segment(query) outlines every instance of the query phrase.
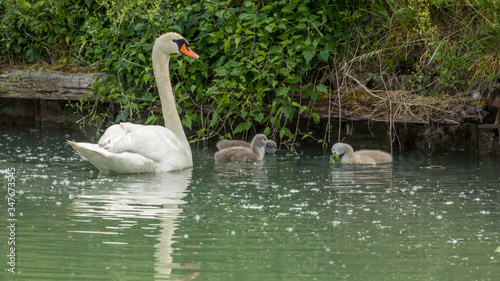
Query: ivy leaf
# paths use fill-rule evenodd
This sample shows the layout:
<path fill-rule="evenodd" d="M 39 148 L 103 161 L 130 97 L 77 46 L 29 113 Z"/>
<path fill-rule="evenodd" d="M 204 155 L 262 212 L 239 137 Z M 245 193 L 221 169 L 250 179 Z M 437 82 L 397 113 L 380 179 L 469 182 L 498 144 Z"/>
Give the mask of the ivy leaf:
<path fill-rule="evenodd" d="M 143 63 L 147 63 L 146 62 L 145 56 L 141 53 L 140 54 L 139 52 L 138 57 Z"/>
<path fill-rule="evenodd" d="M 145 125 L 147 124 L 154 123 L 152 122 L 156 121 L 157 117 L 153 114 L 154 115 L 148 116 L 150 117 L 146 120 Z"/>
<path fill-rule="evenodd" d="M 144 25 L 144 23 L 139 23 L 134 26 L 134 31 L 137 31 L 135 32 L 142 30 Z"/>
<path fill-rule="evenodd" d="M 239 124 L 238 125 L 235 129 L 233 133 L 234 134 L 236 134 L 240 132 L 247 131 L 248 131 L 248 128 L 249 130 L 251 126 L 251 122 L 250 122 L 246 121 L 248 122 L 243 122 Z"/>
<path fill-rule="evenodd" d="M 316 102 L 318 97 L 318 94 L 316 92 L 312 91 L 310 93 L 310 97 L 313 102 Z"/>
<path fill-rule="evenodd" d="M 185 116 L 187 117 L 182 120 L 183 125 L 190 129 L 191 131 L 192 127 L 192 121 L 191 116 L 187 115 Z"/>
<path fill-rule="evenodd" d="M 286 96 L 288 93 L 289 92 L 289 88 L 287 87 L 283 87 L 283 86 L 276 89 L 276 95 L 279 96 Z"/>
<path fill-rule="evenodd" d="M 302 30 L 307 28 L 307 25 L 304 23 L 299 23 L 296 27 L 296 29 Z"/>
<path fill-rule="evenodd" d="M 285 76 L 289 76 L 289 69 L 285 67 L 279 69 L 279 73 Z"/>
<path fill-rule="evenodd" d="M 307 106 L 301 106 L 299 112 L 301 114 L 308 109 Z"/>
<path fill-rule="evenodd" d="M 312 113 L 311 116 L 312 117 L 314 122 L 317 124 L 318 124 L 320 120 L 320 116 L 318 114 L 314 113 Z"/>
<path fill-rule="evenodd" d="M 264 118 L 264 115 L 261 113 L 257 113 L 259 114 L 253 114 L 254 120 L 260 123 L 261 123 Z"/>
<path fill-rule="evenodd" d="M 284 107 L 283 112 L 285 116 L 285 118 L 286 118 L 290 121 L 292 121 L 293 115 L 295 111 L 292 106 L 288 105 Z"/>
<path fill-rule="evenodd" d="M 143 82 L 146 84 L 149 82 L 151 75 L 149 74 L 144 74 L 142 78 Z"/>
<path fill-rule="evenodd" d="M 127 117 L 129 116 L 129 110 L 125 110 L 123 111 L 117 115 L 115 119 L 115 123 L 118 123 L 123 121 L 127 121 Z"/>
<path fill-rule="evenodd" d="M 283 138 L 286 134 L 286 136 L 290 136 L 292 135 L 290 130 L 289 129 L 285 127 L 286 128 L 282 128 L 280 131 L 280 138 Z"/>
<path fill-rule="evenodd" d="M 316 86 L 316 90 L 325 94 L 328 94 L 328 88 L 323 84 L 319 84 L 317 85 Z"/>
<path fill-rule="evenodd" d="M 219 76 L 223 77 L 227 75 L 228 74 L 228 70 L 224 68 L 217 68 L 213 70 L 215 71 L 217 76 Z"/>
<path fill-rule="evenodd" d="M 236 37 L 235 40 L 235 47 L 237 48 L 241 40 L 241 37 Z"/>
<path fill-rule="evenodd" d="M 273 8 L 274 4 L 269 4 L 271 5 L 267 5 L 263 7 L 260 11 L 261 12 L 268 10 L 271 10 Z"/>
<path fill-rule="evenodd" d="M 293 5 L 289 5 L 285 6 L 285 7 L 281 9 L 281 12 L 286 13 L 294 13 L 293 9 L 294 9 Z"/>
<path fill-rule="evenodd" d="M 328 61 L 329 57 L 329 51 L 327 50 L 321 50 L 319 54 L 320 59 L 322 59 L 324 61 Z"/>
<path fill-rule="evenodd" d="M 217 112 L 216 110 L 212 116 L 212 119 L 210 125 L 211 126 L 215 125 L 218 121 L 220 119 L 219 114 L 218 110 Z"/>
<path fill-rule="evenodd" d="M 300 4 L 298 8 L 299 11 L 304 12 L 308 11 L 309 10 L 307 6 L 304 4 Z"/>
<path fill-rule="evenodd" d="M 309 50 L 307 50 L 303 52 L 304 57 L 306 64 L 310 64 L 309 63 L 315 55 L 315 51 Z"/>

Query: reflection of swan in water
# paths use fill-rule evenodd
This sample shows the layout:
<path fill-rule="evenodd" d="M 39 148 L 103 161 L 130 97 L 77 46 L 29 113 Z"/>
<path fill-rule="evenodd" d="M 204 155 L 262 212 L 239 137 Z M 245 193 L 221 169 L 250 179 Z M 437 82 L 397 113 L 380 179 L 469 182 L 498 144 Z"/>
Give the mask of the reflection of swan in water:
<path fill-rule="evenodd" d="M 75 197 L 72 204 L 73 208 L 72 217 L 76 223 L 86 217 L 107 219 L 113 221 L 122 221 L 119 232 L 127 232 L 128 228 L 138 224 L 137 220 L 150 219 L 155 219 L 159 221 L 158 226 L 159 234 L 157 238 L 158 242 L 154 247 L 155 265 L 155 279 L 169 278 L 172 268 L 179 268 L 180 264 L 174 264 L 172 256 L 173 248 L 172 248 L 174 233 L 178 228 L 178 224 L 181 212 L 180 205 L 185 203 L 182 199 L 186 194 L 186 190 L 191 181 L 192 169 L 189 168 L 181 171 L 153 174 L 116 175 L 110 182 L 104 180 L 102 186 L 87 193 L 85 192 Z M 71 232 L 88 233 L 109 233 L 109 226 L 104 229 L 78 230 Z M 105 240 L 101 243 L 116 244 L 107 239 L 114 238 L 110 235 L 105 235 Z M 79 222 L 78 226 L 83 227 Z"/>
<path fill-rule="evenodd" d="M 391 192 L 393 188 L 393 165 L 373 165 L 369 166 L 347 165 L 338 166 L 330 165 L 331 167 L 330 177 L 331 183 L 331 187 L 339 193 L 351 193 L 354 191 L 360 194 L 378 192 Z"/>

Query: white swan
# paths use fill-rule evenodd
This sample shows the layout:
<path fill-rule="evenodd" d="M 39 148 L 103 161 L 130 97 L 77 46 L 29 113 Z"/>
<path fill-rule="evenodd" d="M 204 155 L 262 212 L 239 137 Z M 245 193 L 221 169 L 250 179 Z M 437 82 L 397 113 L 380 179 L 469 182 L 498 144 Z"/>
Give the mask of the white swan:
<path fill-rule="evenodd" d="M 152 56 L 153 69 L 158 88 L 165 124 L 165 127 L 152 125 L 147 126 L 129 123 L 122 123 L 111 126 L 105 132 L 97 144 L 72 142 L 68 140 L 68 144 L 72 146 L 82 158 L 89 161 L 102 172 L 135 173 L 164 172 L 184 169 L 192 166 L 192 152 L 182 126 L 177 110 L 170 80 L 169 71 L 169 65 L 170 55 L 180 53 L 198 59 L 198 55 L 189 49 L 189 43 L 180 34 L 171 32 L 157 38 L 153 47 Z"/>
<path fill-rule="evenodd" d="M 266 136 L 262 134 L 257 134 L 253 139 L 251 143 L 251 148 L 248 147 L 238 146 L 229 147 L 221 150 L 215 153 L 214 158 L 215 162 L 224 162 L 233 161 L 244 162 L 257 161 L 262 160 L 265 154 L 265 147 L 270 145 Z"/>
<path fill-rule="evenodd" d="M 239 140 L 220 140 L 216 145 L 217 149 L 220 150 L 231 147 L 244 147 L 251 148 L 251 143 L 245 141 Z M 274 153 L 278 150 L 276 142 L 272 140 L 268 140 L 268 145 L 265 146 L 265 149 L 266 153 Z"/>
<path fill-rule="evenodd" d="M 352 147 L 350 145 L 343 143 L 336 143 L 332 148 L 332 153 L 337 155 L 342 156 L 341 161 L 347 164 L 376 164 L 391 163 L 393 160 L 392 156 L 388 153 L 378 150 L 361 150 L 354 152 Z"/>

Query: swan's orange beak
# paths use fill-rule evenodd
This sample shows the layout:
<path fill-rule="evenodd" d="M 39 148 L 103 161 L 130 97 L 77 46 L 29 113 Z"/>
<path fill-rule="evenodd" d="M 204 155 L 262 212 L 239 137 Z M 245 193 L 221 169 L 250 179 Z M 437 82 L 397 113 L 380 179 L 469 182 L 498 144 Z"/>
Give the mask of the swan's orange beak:
<path fill-rule="evenodd" d="M 198 59 L 199 59 L 199 56 L 195 53 L 188 47 L 187 48 L 186 44 L 183 44 L 181 48 L 180 47 L 180 51 L 181 53 L 193 58 Z"/>

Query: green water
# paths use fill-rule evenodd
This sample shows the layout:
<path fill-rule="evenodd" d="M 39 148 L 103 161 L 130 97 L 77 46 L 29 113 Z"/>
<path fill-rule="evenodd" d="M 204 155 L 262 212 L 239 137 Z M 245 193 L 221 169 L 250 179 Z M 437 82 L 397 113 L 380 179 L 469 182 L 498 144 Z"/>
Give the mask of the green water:
<path fill-rule="evenodd" d="M 265 161 L 257 164 L 214 164 L 213 158 L 214 149 L 194 149 L 194 168 L 174 173 L 134 175 L 102 175 L 86 162 L 80 160 L 63 141 L 86 139 L 79 132 L 46 130 L 2 129 L 0 133 L 0 168 L 2 189 L 0 195 L 0 220 L 1 280 L 305 280 L 500 280 L 500 157 L 482 156 L 461 153 L 422 155 L 417 161 L 411 152 L 396 154 L 394 164 L 374 167 L 362 166 L 337 166 L 329 163 L 328 155 L 312 147 L 304 150 L 300 158 L 283 151 L 265 157 Z M 15 177 L 15 202 L 13 216 L 9 217 L 8 182 Z M 9 273 L 10 240 L 14 234 L 15 273 Z M 445 168 L 438 170 L 420 169 L 432 165 L 439 165 Z M 15 231 L 7 228 L 15 222 Z"/>

